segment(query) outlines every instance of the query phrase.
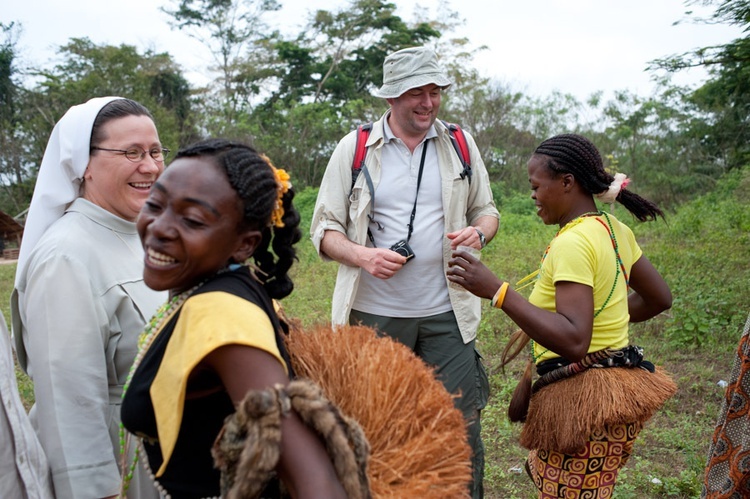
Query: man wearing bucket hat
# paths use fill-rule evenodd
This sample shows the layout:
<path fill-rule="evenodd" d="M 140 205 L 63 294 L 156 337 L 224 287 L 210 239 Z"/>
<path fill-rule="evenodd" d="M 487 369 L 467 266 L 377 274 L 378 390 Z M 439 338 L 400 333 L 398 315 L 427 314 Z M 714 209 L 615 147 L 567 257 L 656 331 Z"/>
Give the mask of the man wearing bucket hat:
<path fill-rule="evenodd" d="M 469 442 L 473 450 L 474 479 L 471 488 L 473 497 L 482 497 L 484 451 L 480 434 L 480 412 L 486 403 L 489 390 L 487 376 L 475 347 L 476 332 L 480 319 L 480 301 L 459 286 L 449 286 L 446 276 L 447 262 L 458 245 L 481 249 L 497 232 L 499 215 L 493 201 L 488 175 L 473 138 L 466 134 L 472 173 L 468 176 L 453 146 L 448 128 L 437 118 L 442 92 L 452 84 L 445 71 L 439 66 L 435 52 L 423 46 L 403 49 L 385 57 L 383 86 L 372 94 L 387 100 L 390 109 L 373 125 L 366 142 L 366 154 L 362 172 L 352 186 L 352 165 L 357 137 L 355 130 L 340 141 L 329 162 L 318 194 L 310 235 L 322 259 L 340 262 L 332 307 L 333 324 L 360 323 L 371 326 L 411 347 L 427 364 L 432 365 L 449 392 L 457 395 L 456 404 L 468 422 Z"/>

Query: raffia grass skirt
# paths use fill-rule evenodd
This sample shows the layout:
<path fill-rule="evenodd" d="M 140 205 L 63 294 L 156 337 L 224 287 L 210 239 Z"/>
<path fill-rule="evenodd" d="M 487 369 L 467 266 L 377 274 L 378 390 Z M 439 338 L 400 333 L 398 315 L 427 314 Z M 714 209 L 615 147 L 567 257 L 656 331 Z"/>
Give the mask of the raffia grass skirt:
<path fill-rule="evenodd" d="M 521 444 L 531 450 L 527 461 L 527 471 L 539 491 L 539 499 L 565 498 L 606 499 L 612 497 L 619 470 L 625 465 L 631 455 L 634 442 L 644 424 L 662 404 L 676 392 L 676 385 L 666 373 L 658 367 L 654 374 L 639 368 L 591 368 L 571 377 L 553 383 L 539 390 L 531 398 L 528 415 L 521 434 Z"/>
<path fill-rule="evenodd" d="M 542 449 L 571 455 L 582 451 L 592 435 L 601 433 L 608 427 L 636 423 L 643 424 L 676 392 L 677 386 L 668 374 L 658 366 L 654 374 L 639 368 L 612 367 L 608 368 L 591 368 L 571 377 L 552 383 L 531 396 L 527 418 L 521 433 L 520 444 L 529 449 Z"/>
<path fill-rule="evenodd" d="M 472 478 L 470 454 L 464 418 L 459 410 L 455 408 L 453 398 L 436 378 L 434 372 L 406 346 L 387 337 L 378 337 L 373 329 L 365 326 L 341 326 L 334 331 L 329 325 L 306 330 L 293 327 L 287 339 L 287 345 L 296 375 L 310 378 L 322 387 L 328 399 L 335 403 L 343 413 L 357 421 L 364 431 L 371 448 L 367 473 L 373 498 L 455 498 L 468 497 L 468 484 Z"/>

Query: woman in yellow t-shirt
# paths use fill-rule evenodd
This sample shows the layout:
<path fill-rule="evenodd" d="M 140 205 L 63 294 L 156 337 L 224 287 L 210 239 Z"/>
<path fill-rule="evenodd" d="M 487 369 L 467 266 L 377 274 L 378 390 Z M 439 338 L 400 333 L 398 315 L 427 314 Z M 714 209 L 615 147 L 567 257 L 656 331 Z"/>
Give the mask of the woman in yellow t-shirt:
<path fill-rule="evenodd" d="M 656 205 L 627 189 L 628 178 L 623 174 L 610 175 L 604 168 L 600 152 L 587 138 L 574 134 L 562 134 L 541 142 L 528 162 L 528 174 L 537 213 L 544 223 L 561 227 L 544 253 L 531 296 L 527 300 L 470 254 L 457 250 L 449 264 L 448 279 L 481 297 L 491 299 L 493 306 L 501 309 L 522 329 L 512 337 L 504 354 L 504 363 L 515 357 L 529 340 L 532 344 L 532 357 L 540 377 L 531 387 L 529 367 L 508 409 L 512 421 L 525 421 L 520 440 L 530 451 L 526 469 L 538 488 L 540 498 L 567 497 L 575 491 L 582 497 L 611 497 L 619 469 L 626 463 L 642 425 L 677 389 L 668 375 L 643 358 L 642 348 L 628 344 L 628 323 L 645 321 L 671 307 L 672 299 L 668 285 L 642 252 L 629 228 L 610 214 L 599 210 L 596 200 L 609 204 L 618 201 L 640 221 L 654 220 L 664 214 Z"/>

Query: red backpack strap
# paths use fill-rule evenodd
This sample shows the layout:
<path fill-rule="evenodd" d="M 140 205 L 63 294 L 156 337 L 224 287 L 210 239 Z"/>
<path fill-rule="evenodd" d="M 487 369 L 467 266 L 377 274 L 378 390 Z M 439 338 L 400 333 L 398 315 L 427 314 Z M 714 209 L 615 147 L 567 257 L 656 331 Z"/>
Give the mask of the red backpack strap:
<path fill-rule="evenodd" d="M 464 132 L 458 124 L 448 122 L 441 120 L 446 127 L 448 128 L 451 141 L 463 166 L 463 171 L 461 174 L 461 178 L 468 178 L 470 183 L 472 174 L 471 167 L 471 161 L 468 146 Z"/>
<path fill-rule="evenodd" d="M 366 146 L 367 140 L 372 129 L 372 122 L 360 125 L 359 125 L 357 129 L 355 148 L 352 165 L 352 189 L 363 166 L 366 155 Z"/>
<path fill-rule="evenodd" d="M 351 196 L 354 186 L 360 172 L 364 172 L 366 182 L 371 194 L 370 203 L 370 214 L 367 215 L 370 221 L 376 223 L 379 230 L 383 230 L 383 226 L 378 222 L 373 219 L 375 190 L 371 177 L 365 164 L 366 150 L 366 143 L 373 126 L 372 122 L 358 126 L 356 136 L 355 151 L 352 164 L 352 181 L 350 191 Z M 373 236 L 368 226 L 367 234 L 374 247 L 375 245 Z"/>

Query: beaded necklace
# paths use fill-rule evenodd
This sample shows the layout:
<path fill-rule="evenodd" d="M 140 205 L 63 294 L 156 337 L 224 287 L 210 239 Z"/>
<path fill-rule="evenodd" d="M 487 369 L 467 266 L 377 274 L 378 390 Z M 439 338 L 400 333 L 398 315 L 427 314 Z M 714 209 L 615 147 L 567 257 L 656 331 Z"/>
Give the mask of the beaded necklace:
<path fill-rule="evenodd" d="M 123 388 L 122 399 L 124 399 L 133 377 L 134 373 L 146 354 L 149 348 L 163 327 L 174 314 L 184 303 L 203 283 L 202 282 L 188 290 L 174 296 L 160 307 L 152 317 L 140 335 L 138 341 L 138 352 L 130 369 Z M 120 421 L 119 430 L 121 468 L 123 475 L 119 496 L 124 498 L 134 474 L 141 451 L 141 445 L 136 446 L 132 463 L 127 464 L 127 457 L 131 434 L 125 431 L 124 425 Z M 158 489 L 167 497 L 166 491 L 155 481 L 155 477 L 150 473 Z"/>
<path fill-rule="evenodd" d="M 538 278 L 543 264 L 547 256 L 553 241 L 561 234 L 571 228 L 577 225 L 583 221 L 585 217 L 594 216 L 599 216 L 603 213 L 599 211 L 595 212 L 589 212 L 582 214 L 568 222 L 558 230 L 546 248 L 542 256 L 538 269 L 523 278 L 517 282 L 515 290 L 517 291 L 527 287 L 532 284 L 533 284 L 534 280 Z"/>
<path fill-rule="evenodd" d="M 620 273 L 623 274 L 627 288 L 629 288 L 629 277 L 619 252 L 619 247 L 615 235 L 611 220 L 608 214 L 599 210 L 598 212 L 590 212 L 580 215 L 569 222 L 558 231 L 548 245 L 543 254 L 540 262 L 539 269 L 520 280 L 517 285 L 522 284 L 518 289 L 525 287 L 532 283 L 534 278 L 539 278 L 540 272 L 551 246 L 553 241 L 562 233 L 574 226 L 582 222 L 584 218 L 592 216 L 597 217 L 604 217 L 606 224 L 599 218 L 594 219 L 603 225 L 609 234 L 615 254 L 617 267 L 615 276 L 612 287 L 607 297 L 600 308 L 594 314 L 595 319 L 605 308 L 614 294 Z M 546 349 L 538 355 L 535 354 L 536 348 L 536 344 L 533 339 L 530 341 L 532 358 L 534 363 L 541 357 L 550 350 Z"/>

